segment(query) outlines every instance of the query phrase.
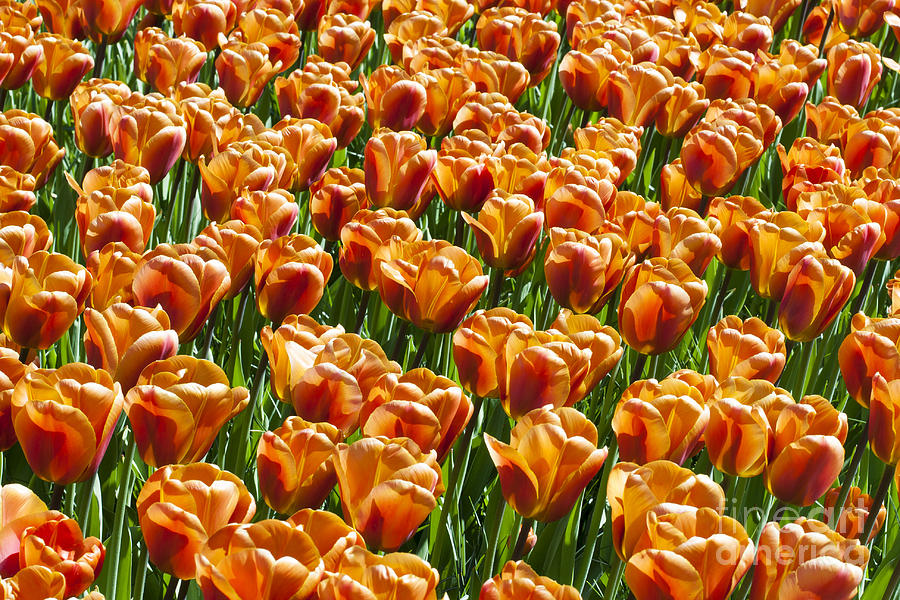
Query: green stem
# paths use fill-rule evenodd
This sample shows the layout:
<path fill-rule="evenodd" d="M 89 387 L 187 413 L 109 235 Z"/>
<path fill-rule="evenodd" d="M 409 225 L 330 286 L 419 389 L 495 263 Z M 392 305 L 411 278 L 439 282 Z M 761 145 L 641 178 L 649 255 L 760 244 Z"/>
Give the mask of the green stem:
<path fill-rule="evenodd" d="M 107 560 L 104 566 L 104 573 L 106 585 L 101 587 L 105 592 L 105 596 L 109 598 L 118 598 L 117 589 L 119 578 L 119 564 L 121 552 L 122 534 L 125 524 L 127 508 L 131 503 L 134 474 L 132 467 L 136 451 L 136 443 L 133 436 L 128 445 L 123 466 L 125 470 L 123 481 L 118 493 L 112 533 L 107 551 Z"/>

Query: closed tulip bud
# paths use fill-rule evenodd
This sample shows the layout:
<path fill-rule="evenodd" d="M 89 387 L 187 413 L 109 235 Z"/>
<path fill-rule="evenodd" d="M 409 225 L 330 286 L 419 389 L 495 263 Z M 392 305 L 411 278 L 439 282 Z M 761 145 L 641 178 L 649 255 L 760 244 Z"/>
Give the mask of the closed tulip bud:
<path fill-rule="evenodd" d="M 482 397 L 499 398 L 500 393 L 497 368 L 503 368 L 503 359 L 506 341 L 513 330 L 533 331 L 533 324 L 529 318 L 504 307 L 496 307 L 485 311 L 481 309 L 465 320 L 453 335 L 453 355 L 461 384 L 469 393 Z"/>
<path fill-rule="evenodd" d="M 627 560 L 632 556 L 648 528 L 648 514 L 669 512 L 668 506 L 679 505 L 696 509 L 709 509 L 721 515 L 725 506 L 725 497 L 721 487 L 706 475 L 699 475 L 670 461 L 660 460 L 641 466 L 633 463 L 621 462 L 615 465 L 610 472 L 607 491 L 611 509 L 611 524 L 614 548 L 621 559 Z"/>
<path fill-rule="evenodd" d="M 851 331 L 844 339 L 838 351 L 839 364 L 846 387 L 851 396 L 864 407 L 869 407 L 873 386 L 873 376 L 879 372 L 887 382 L 900 378 L 900 355 L 897 348 L 900 337 L 900 318 L 871 319 L 862 313 L 858 313 L 851 319 Z"/>
<path fill-rule="evenodd" d="M 523 415 L 511 432 L 509 446 L 485 433 L 485 442 L 499 473 L 504 496 L 515 511 L 524 517 L 544 522 L 556 521 L 569 513 L 578 497 L 602 466 L 607 456 L 607 448 L 597 449 L 597 434 L 595 426 L 575 409 L 542 407 Z"/>
<path fill-rule="evenodd" d="M 107 370 L 126 392 L 134 386 L 144 368 L 154 361 L 168 359 L 176 354 L 178 347 L 178 337 L 176 332 L 169 328 L 169 318 L 161 308 L 132 307 L 123 303 L 116 303 L 101 311 L 87 308 L 84 316 L 86 328 L 84 343 L 88 362 L 93 366 Z"/>
<path fill-rule="evenodd" d="M 274 241 L 267 240 L 261 243 L 254 259 L 254 281 L 257 292 L 257 304 L 261 314 L 275 323 L 280 323 L 287 315 L 309 313 L 317 305 L 323 294 L 325 285 L 330 277 L 333 266 L 332 258 L 310 237 L 297 234 L 280 238 Z"/>
<path fill-rule="evenodd" d="M 425 452 L 433 450 L 437 452 L 437 461 L 443 461 L 474 412 L 473 404 L 460 387 L 447 378 L 436 375 L 428 369 L 419 368 L 400 375 L 388 373 L 379 378 L 369 392 L 360 411 L 360 429 L 365 437 L 409 437 Z"/>
<path fill-rule="evenodd" d="M 865 105 L 875 86 L 880 81 L 882 74 L 881 56 L 877 47 L 868 42 L 859 42 L 852 39 L 833 46 L 827 53 L 828 65 L 828 94 L 835 97 L 839 102 L 859 108 Z"/>
<path fill-rule="evenodd" d="M 496 190 L 489 195 L 476 220 L 464 212 L 460 215 L 472 228 L 482 259 L 488 266 L 505 271 L 507 277 L 518 275 L 529 265 L 536 251 L 536 245 L 542 228 L 543 214 L 535 211 L 533 202 L 529 197 L 521 194 L 508 194 L 500 190 Z"/>
<path fill-rule="evenodd" d="M 523 561 L 508 561 L 504 566 L 499 574 L 484 583 L 481 588 L 479 595 L 479 600 L 536 600 L 540 597 L 555 600 L 581 600 L 581 596 L 574 587 L 560 584 L 548 577 L 539 576 Z"/>
<path fill-rule="evenodd" d="M 356 546 L 365 549 L 365 542 L 360 534 L 344 522 L 340 516 L 325 510 L 302 509 L 289 517 L 285 522 L 309 535 L 321 555 L 326 573 L 335 573 L 344 554 L 349 548 Z"/>
<path fill-rule="evenodd" d="M 171 38 L 163 32 L 155 28 L 147 28 L 139 31 L 135 36 L 135 70 L 139 78 L 156 90 L 165 94 L 171 94 L 176 85 L 183 82 L 192 83 L 196 81 L 207 58 L 206 50 L 201 43 L 186 36 Z"/>
<path fill-rule="evenodd" d="M 438 333 L 453 331 L 471 310 L 487 287 L 489 278 L 484 274 L 480 263 L 463 250 L 443 240 L 405 243 L 393 239 L 390 244 L 397 248 L 396 254 L 374 266 L 381 268 L 377 286 L 382 300 L 393 313 L 427 331 Z"/>
<path fill-rule="evenodd" d="M 258 229 L 264 238 L 273 240 L 288 234 L 293 228 L 298 218 L 299 208 L 292 194 L 284 190 L 276 189 L 269 191 L 251 191 L 245 190 L 231 203 L 230 217 Z"/>
<path fill-rule="evenodd" d="M 591 236 L 579 231 L 555 228 L 550 231 L 550 248 L 545 259 L 544 269 L 550 292 L 559 304 L 578 313 L 598 313 L 622 279 L 629 262 L 630 251 L 620 236 L 613 233 L 603 233 Z"/>
<path fill-rule="evenodd" d="M 409 210 L 418 202 L 428 182 L 437 160 L 437 153 L 433 150 L 428 150 L 424 138 L 411 132 L 398 133 L 384 129 L 375 132 L 366 144 L 364 162 L 366 195 L 373 206 Z"/>
<path fill-rule="evenodd" d="M 38 349 L 47 349 L 57 341 L 74 322 L 83 309 L 92 284 L 92 277 L 88 271 L 62 254 L 39 251 L 28 257 L 17 256 L 12 266 L 11 280 L 5 297 L 0 296 L 0 315 L 4 315 L 3 331 L 10 340 L 22 347 Z"/>
<path fill-rule="evenodd" d="M 253 106 L 258 100 L 269 81 L 279 73 L 283 64 L 279 61 L 271 62 L 268 46 L 261 42 L 247 43 L 236 40 L 225 43 L 215 65 L 220 84 L 229 101 L 236 106 L 244 108 Z"/>
<path fill-rule="evenodd" d="M 102 568 L 106 550 L 100 540 L 95 537 L 85 538 L 77 521 L 55 511 L 46 513 L 43 521 L 25 529 L 20 536 L 19 561 L 22 568 L 41 566 L 49 568 L 62 574 L 65 579 L 65 591 L 62 597 L 72 597 L 80 595 L 92 584 Z"/>
<path fill-rule="evenodd" d="M 703 85 L 695 81 L 689 83 L 680 78 L 675 78 L 670 88 L 671 92 L 663 101 L 655 118 L 655 125 L 659 133 L 668 137 L 683 138 L 687 133 L 699 120 L 710 103 Z"/>
<path fill-rule="evenodd" d="M 657 513 L 651 511 L 647 516 L 646 531 L 625 567 L 625 579 L 637 600 L 649 600 L 658 598 L 674 589 L 695 590 L 700 598 L 728 598 L 754 561 L 754 544 L 739 521 L 721 515 L 711 508 L 705 507 L 693 510 Z"/>
<path fill-rule="evenodd" d="M 0 142 L 2 146 L 0 153 L 0 164 L 4 164 L 22 173 L 27 173 L 35 177 L 35 189 L 41 188 L 47 181 L 65 154 L 65 150 L 59 146 L 53 135 L 53 130 L 48 123 L 36 115 L 16 109 L 10 109 L 0 114 Z"/>
<path fill-rule="evenodd" d="M 737 316 L 731 315 L 725 317 L 709 330 L 707 337 L 707 346 L 709 355 L 710 371 L 720 383 L 732 376 L 738 376 L 750 379 L 763 379 L 776 383 L 786 363 L 786 350 L 784 334 L 767 326 L 764 322 L 754 316 L 744 321 Z"/>
<path fill-rule="evenodd" d="M 865 523 L 868 518 L 874 499 L 869 495 L 864 493 L 857 487 L 853 486 L 850 489 L 844 504 L 838 512 L 836 505 L 842 490 L 840 486 L 829 489 L 824 498 L 825 520 L 826 524 L 832 527 L 840 535 L 850 540 L 858 539 L 863 532 Z M 876 518 L 875 524 L 866 543 L 871 542 L 877 535 L 885 521 L 887 514 L 886 507 L 882 506 Z"/>
<path fill-rule="evenodd" d="M 334 571 L 326 573 L 317 590 L 319 600 L 350 600 L 363 597 L 369 600 L 387 600 L 400 597 L 410 600 L 436 600 L 437 596 L 435 591 L 439 578 L 438 572 L 416 555 L 395 552 L 382 555 L 374 554 L 357 545 L 347 549 L 341 556 Z"/>
<path fill-rule="evenodd" d="M 696 319 L 706 299 L 707 285 L 693 274 L 687 264 L 679 258 L 666 259 L 661 257 L 651 259 L 630 268 L 624 279 L 622 294 L 618 310 L 620 330 L 627 344 L 643 354 L 660 354 L 675 347 Z"/>
<path fill-rule="evenodd" d="M 843 537 L 821 522 L 801 517 L 796 521 L 779 528 L 777 523 L 767 523 L 762 530 L 749 596 L 751 600 L 772 600 L 785 597 L 826 597 L 838 600 L 849 600 L 855 596 L 869 558 L 869 550 L 855 539 Z"/>
<path fill-rule="evenodd" d="M 351 70 L 355 70 L 366 57 L 376 38 L 376 34 L 370 23 L 355 15 L 345 14 L 324 15 L 318 26 L 318 53 L 326 60 L 333 63 L 344 62 L 350 66 Z"/>
<path fill-rule="evenodd" d="M 67 99 L 85 75 L 93 68 L 94 62 L 92 57 L 85 46 L 80 42 L 51 34 L 41 33 L 34 40 L 41 45 L 43 49 L 44 60 L 38 63 L 32 75 L 32 86 L 37 94 L 49 100 L 63 101 Z"/>
<path fill-rule="evenodd" d="M 205 597 L 214 598 L 239 597 L 242 593 L 262 600 L 304 600 L 312 596 L 323 574 L 324 564 L 311 536 L 283 521 L 270 519 L 251 524 L 229 524 L 212 534 L 196 557 L 196 580 Z"/>
<path fill-rule="evenodd" d="M 363 438 L 350 445 L 340 444 L 335 451 L 334 458 L 345 520 L 361 533 L 370 547 L 392 551 L 399 547 L 411 536 L 437 505 L 437 499 L 444 491 L 441 470 L 434 451 L 423 453 L 415 443 L 407 438 L 390 439 L 384 438 Z"/>
<path fill-rule="evenodd" d="M 236 3 L 232 0 L 180 0 L 173 5 L 172 19 L 174 34 L 179 35 L 185 35 L 202 43 L 205 48 L 211 50 L 219 46 L 219 35 L 226 35 L 235 27 L 240 12 Z"/>
<path fill-rule="evenodd" d="M 380 274 L 380 262 L 391 257 L 392 253 L 390 241 L 396 235 L 400 240 L 410 243 L 421 240 L 422 233 L 406 213 L 388 208 L 382 208 L 374 211 L 364 209 L 358 212 L 341 230 L 341 249 L 339 263 L 342 274 L 355 286 L 368 291 L 374 290 L 378 285 Z"/>
<path fill-rule="evenodd" d="M 93 475 L 103 457 L 123 407 L 122 387 L 106 371 L 94 369 L 84 363 L 69 363 L 57 369 L 41 369 L 29 371 L 16 384 L 11 400 L 13 426 L 29 466 L 40 478 L 62 485 L 84 480 Z"/>
<path fill-rule="evenodd" d="M 36 199 L 34 192 L 36 181 L 33 175 L 26 173 L 22 173 L 6 165 L 0 165 L 0 212 L 5 213 L 17 211 L 28 211 L 35 205 Z"/>
<path fill-rule="evenodd" d="M 788 276 L 778 312 L 779 324 L 787 336 L 794 341 L 809 341 L 819 336 L 841 311 L 852 293 L 856 279 L 852 270 L 833 259 L 816 256 L 805 256 L 798 261 Z"/>
<path fill-rule="evenodd" d="M 256 504 L 242 481 L 234 475 L 209 463 L 195 463 L 187 465 L 171 465 L 158 469 L 147 479 L 137 499 L 136 507 L 141 529 L 148 551 L 150 561 L 159 569 L 181 579 L 193 579 L 198 575 L 194 559 L 203 549 L 209 537 L 230 523 L 245 523 L 251 520 L 256 510 Z"/>
<path fill-rule="evenodd" d="M 427 102 L 427 93 L 422 84 L 414 80 L 402 69 L 395 66 L 381 65 L 367 78 L 361 75 L 360 80 L 362 84 L 368 109 L 368 120 L 373 129 L 384 128 L 395 130 L 410 130 L 425 113 Z"/>
<path fill-rule="evenodd" d="M 341 432 L 335 427 L 327 423 L 310 423 L 298 417 L 288 417 L 283 425 L 273 431 L 264 433 L 257 448 L 257 468 L 260 490 L 267 504 L 279 513 L 290 514 L 302 509 L 320 506 L 333 489 L 337 481 L 332 460 L 333 451 L 342 438 Z"/>
<path fill-rule="evenodd" d="M 684 381 L 668 378 L 662 381 L 653 379 L 638 381 L 627 388 L 620 398 L 612 420 L 612 428 L 616 435 L 622 460 L 642 464 L 663 459 L 681 464 L 700 449 L 702 436 L 709 418 L 709 411 L 700 392 Z"/>

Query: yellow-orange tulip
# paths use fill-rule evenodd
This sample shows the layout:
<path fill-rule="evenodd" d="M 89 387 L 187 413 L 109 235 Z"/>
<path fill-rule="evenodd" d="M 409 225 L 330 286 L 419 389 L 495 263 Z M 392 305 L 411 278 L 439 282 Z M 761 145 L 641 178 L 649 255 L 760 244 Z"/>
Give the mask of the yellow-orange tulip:
<path fill-rule="evenodd" d="M 462 322 L 453 337 L 453 355 L 461 384 L 468 392 L 481 397 L 499 398 L 500 388 L 498 368 L 503 368 L 503 358 L 506 340 L 514 329 L 519 329 L 528 332 L 533 330 L 533 324 L 529 318 L 504 307 L 496 307 L 488 310 L 479 310 Z"/>
<path fill-rule="evenodd" d="M 720 383 L 732 376 L 738 376 L 750 379 L 763 379 L 776 383 L 783 370 L 786 362 L 786 347 L 784 334 L 777 330 L 769 327 L 761 320 L 755 317 L 743 320 L 734 315 L 728 315 L 710 328 L 707 335 L 707 347 L 709 355 L 710 371 Z"/>
<path fill-rule="evenodd" d="M 544 522 L 556 521 L 569 513 L 582 491 L 603 465 L 608 453 L 607 448 L 597 449 L 597 428 L 576 409 L 543 407 L 530 412 L 520 418 L 510 434 L 510 445 L 503 443 L 488 434 L 484 435 L 486 445 L 498 472 L 504 496 L 513 509 L 522 516 Z"/>
<path fill-rule="evenodd" d="M 444 491 L 441 469 L 437 461 L 435 452 L 423 453 L 415 443 L 407 438 L 390 439 L 384 438 L 363 438 L 349 445 L 340 443 L 335 451 L 334 458 L 345 520 L 361 533 L 370 547 L 391 551 L 401 546 L 436 507 L 438 498 Z"/>
<path fill-rule="evenodd" d="M 84 363 L 69 363 L 57 369 L 40 369 L 29 371 L 16 383 L 11 400 L 13 426 L 28 463 L 32 470 L 41 478 L 62 485 L 84 480 L 93 475 L 103 457 L 123 407 L 122 387 L 106 371 L 94 369 Z"/>
<path fill-rule="evenodd" d="M 266 240 L 261 244 L 254 258 L 254 281 L 257 292 L 257 306 L 263 316 L 277 324 L 290 314 L 307 314 L 317 305 L 323 294 L 333 268 L 333 260 L 312 238 L 299 234 L 282 237 L 274 241 Z"/>
<path fill-rule="evenodd" d="M 417 204 L 425 189 L 437 161 L 437 152 L 428 149 L 424 138 L 412 132 L 399 133 L 385 129 L 380 129 L 375 131 L 365 146 L 363 167 L 365 174 L 365 186 L 368 199 L 373 206 L 409 210 Z"/>
<path fill-rule="evenodd" d="M 500 573 L 483 584 L 479 594 L 479 600 L 536 600 L 540 599 L 565 600 L 581 600 L 581 596 L 574 587 L 560 584 L 548 577 L 538 576 L 532 568 L 522 561 L 508 561 L 503 567 Z"/>
<path fill-rule="evenodd" d="M 614 233 L 603 233 L 592 236 L 580 231 L 555 228 L 550 231 L 550 248 L 545 258 L 544 269 L 548 287 L 555 300 L 562 306 L 579 313 L 596 313 L 600 311 L 622 279 L 629 264 L 630 251 L 620 236 Z"/>
<path fill-rule="evenodd" d="M 395 236 L 405 242 L 413 243 L 422 239 L 422 233 L 406 213 L 389 208 L 382 208 L 374 211 L 366 209 L 361 210 L 342 228 L 340 236 L 342 244 L 339 261 L 339 266 L 344 277 L 358 288 L 370 291 L 377 287 L 380 276 L 380 262 L 392 256 L 390 241 Z"/>
<path fill-rule="evenodd" d="M 136 507 L 141 529 L 148 551 L 150 561 L 159 569 L 181 579 L 194 579 L 197 574 L 195 558 L 202 550 L 209 537 L 230 523 L 245 523 L 251 520 L 256 510 L 256 504 L 240 478 L 209 463 L 194 463 L 187 465 L 171 465 L 158 469 L 147 479 L 137 499 Z"/>
<path fill-rule="evenodd" d="M 352 600 L 356 599 L 377 600 L 389 600 L 393 598 L 402 598 L 406 600 L 436 600 L 436 588 L 439 578 L 439 573 L 417 555 L 393 552 L 382 555 L 376 555 L 358 546 L 352 546 L 342 554 L 333 572 L 326 573 L 317 590 L 318 600 Z"/>
<path fill-rule="evenodd" d="M 504 270 L 507 277 L 519 275 L 529 264 L 534 257 L 543 222 L 543 213 L 535 211 L 534 204 L 530 198 L 522 194 L 509 194 L 500 190 L 496 190 L 488 196 L 476 219 L 464 212 L 460 215 L 470 226 L 474 234 L 482 260 L 490 267 Z"/>
<path fill-rule="evenodd" d="M 321 505 L 337 483 L 332 457 L 336 444 L 342 440 L 342 433 L 330 423 L 310 423 L 299 417 L 289 417 L 278 429 L 262 434 L 257 451 L 257 469 L 260 491 L 267 504 L 279 513 L 290 514 L 305 508 L 314 508 Z"/>
<path fill-rule="evenodd" d="M 812 255 L 801 258 L 789 273 L 778 311 L 779 323 L 786 336 L 795 341 L 807 342 L 819 336 L 831 323 L 840 312 L 849 299 L 855 284 L 855 277 L 852 270 L 834 259 Z"/>

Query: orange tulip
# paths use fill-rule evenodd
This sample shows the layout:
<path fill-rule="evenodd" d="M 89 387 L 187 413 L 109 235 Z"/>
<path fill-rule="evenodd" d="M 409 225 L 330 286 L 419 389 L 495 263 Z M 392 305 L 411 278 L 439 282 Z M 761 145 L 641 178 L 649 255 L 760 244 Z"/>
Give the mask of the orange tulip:
<path fill-rule="evenodd" d="M 47 181 L 65 154 L 65 150 L 59 146 L 54 137 L 51 125 L 36 115 L 16 109 L 10 109 L 0 114 L 0 142 L 2 146 L 0 153 L 0 163 L 8 166 L 19 172 L 32 175 L 35 179 L 35 189 L 41 188 Z"/>
<path fill-rule="evenodd" d="M 196 581 L 206 598 L 253 597 L 262 600 L 304 600 L 311 597 L 323 575 L 324 563 L 311 537 L 304 532 L 282 521 L 271 519 L 251 524 L 234 524 L 226 525 L 210 536 L 196 557 Z"/>
<path fill-rule="evenodd" d="M 651 259 L 630 268 L 625 277 L 618 312 L 620 330 L 626 342 L 641 353 L 656 354 L 666 352 L 675 347 L 696 319 L 706 299 L 708 285 L 696 277 L 682 260 L 677 258 L 668 259 L 660 257 Z"/>
<path fill-rule="evenodd" d="M 784 597 L 826 597 L 838 600 L 849 600 L 855 596 L 869 558 L 869 550 L 855 539 L 843 537 L 821 522 L 801 517 L 796 521 L 779 528 L 777 523 L 767 523 L 762 529 L 749 599 L 754 600 L 773 600 Z"/>
<path fill-rule="evenodd" d="M 579 313 L 596 313 L 600 311 L 622 279 L 630 261 L 630 251 L 620 236 L 614 233 L 603 233 L 592 236 L 579 231 L 555 228 L 550 231 L 550 248 L 546 255 L 544 267 L 548 287 L 555 300 L 562 306 Z"/>
<path fill-rule="evenodd" d="M 85 255 L 102 248 L 109 242 L 121 242 L 131 250 L 138 253 L 143 251 L 149 239 L 156 216 L 155 206 L 129 190 L 104 187 L 87 194 L 81 193 L 76 201 L 75 218 L 79 231 L 82 249 Z"/>
<path fill-rule="evenodd" d="M 321 556 L 327 573 L 332 573 L 336 572 L 344 554 L 349 548 L 355 546 L 365 549 L 365 542 L 360 534 L 344 522 L 341 517 L 331 512 L 324 510 L 302 509 L 289 517 L 286 522 L 294 527 L 303 531 L 311 537 Z"/>
<path fill-rule="evenodd" d="M 642 464 L 663 459 L 672 461 L 680 465 L 699 450 L 702 444 L 701 439 L 709 418 L 709 411 L 699 391 L 682 380 L 667 378 L 661 381 L 653 379 L 637 381 L 624 391 L 617 405 L 612 421 L 612 428 L 616 435 L 622 460 Z"/>
<path fill-rule="evenodd" d="M 337 167 L 328 170 L 310 189 L 309 209 L 311 221 L 317 232 L 328 240 L 339 241 L 342 228 L 355 217 L 358 211 L 368 207 L 365 185 L 365 173 L 360 169 L 353 169 L 346 167 Z"/>
<path fill-rule="evenodd" d="M 614 548 L 621 559 L 627 560 L 634 554 L 637 546 L 648 530 L 648 514 L 668 512 L 666 508 L 676 504 L 699 509 L 709 508 L 720 514 L 724 511 L 725 497 L 721 487 L 705 475 L 698 475 L 669 461 L 659 460 L 640 466 L 633 463 L 621 462 L 615 465 L 610 472 L 607 493 L 611 509 L 611 524 Z"/>
<path fill-rule="evenodd" d="M 185 35 L 202 43 L 205 48 L 211 50 L 219 46 L 219 35 L 226 35 L 235 27 L 240 11 L 236 3 L 232 0 L 179 0 L 173 4 L 172 19 L 174 34 L 179 35 Z"/>
<path fill-rule="evenodd" d="M 262 434 L 257 451 L 257 472 L 260 490 L 267 504 L 277 512 L 285 514 L 293 513 L 301 509 L 320 506 L 337 483 L 332 457 L 335 446 L 342 438 L 341 432 L 335 427 L 327 423 L 310 423 L 299 417 L 289 417 L 278 429 Z"/>
<path fill-rule="evenodd" d="M 575 409 L 542 407 L 522 416 L 510 434 L 510 445 L 504 444 L 488 434 L 484 435 L 485 443 L 499 474 L 503 495 L 515 511 L 524 517 L 544 522 L 556 521 L 569 513 L 583 490 L 601 468 L 607 456 L 607 448 L 597 449 L 597 432 L 595 426 Z"/>
<path fill-rule="evenodd" d="M 405 243 L 393 239 L 390 244 L 398 249 L 392 257 L 380 263 L 379 293 L 386 306 L 395 314 L 422 329 L 438 333 L 453 331 L 471 310 L 487 287 L 489 277 L 483 274 L 481 264 L 463 250 L 443 240 Z"/>
<path fill-rule="evenodd" d="M 838 351 L 839 364 L 846 387 L 851 396 L 864 407 L 869 408 L 873 387 L 873 376 L 879 372 L 888 382 L 900 378 L 900 352 L 897 347 L 900 340 L 900 318 L 871 319 L 862 313 L 857 313 L 851 319 L 851 331 L 844 339 Z"/>
<path fill-rule="evenodd" d="M 581 600 L 581 596 L 574 587 L 560 584 L 548 577 L 539 576 L 523 561 L 508 561 L 503 567 L 500 573 L 482 585 L 479 596 L 479 600 L 536 600 L 540 598 L 551 598 L 555 600 Z"/>
<path fill-rule="evenodd" d="M 503 368 L 503 357 L 506 340 L 513 330 L 520 329 L 526 332 L 533 331 L 533 324 L 529 318 L 504 307 L 497 307 L 486 310 L 479 310 L 462 322 L 453 337 L 453 356 L 457 369 L 460 382 L 467 391 L 476 396 L 498 398 L 500 393 L 497 368 Z"/>
<path fill-rule="evenodd" d="M 430 369 L 417 368 L 400 375 L 387 373 L 378 379 L 367 395 L 359 414 L 361 434 L 370 437 L 407 437 L 415 442 L 423 452 L 436 450 L 438 462 L 443 461 L 474 412 L 472 403 L 459 386 L 447 378 L 435 375 Z"/>
<path fill-rule="evenodd" d="M 255 191 L 243 190 L 240 195 L 231 203 L 230 218 L 238 220 L 259 230 L 264 239 L 269 239 L 273 240 L 288 234 L 293 228 L 298 218 L 299 208 L 292 194 L 284 190 L 276 189 L 267 192 L 259 190 Z"/>
<path fill-rule="evenodd" d="M 88 271 L 62 254 L 51 253 L 41 250 L 28 257 L 17 256 L 12 266 L 11 280 L 5 292 L 0 286 L 0 315 L 4 316 L 3 331 L 9 339 L 20 346 L 37 349 L 47 349 L 57 341 L 74 322 L 83 309 L 91 286 L 92 278 Z"/>
<path fill-rule="evenodd" d="M 859 42 L 852 39 L 833 46 L 827 53 L 828 65 L 828 95 L 836 97 L 839 102 L 859 108 L 865 105 L 875 86 L 880 81 L 882 74 L 881 56 L 877 47 L 868 42 Z"/>
<path fill-rule="evenodd" d="M 255 105 L 266 86 L 282 69 L 282 61 L 272 61 L 269 54 L 269 48 L 262 42 L 247 43 L 239 40 L 231 40 L 222 46 L 221 53 L 215 63 L 220 85 L 224 90 L 229 101 L 236 106 L 245 108 Z"/>
<path fill-rule="evenodd" d="M 345 278 L 358 288 L 371 291 L 377 287 L 380 274 L 380 262 L 391 257 L 390 240 L 395 236 L 405 242 L 411 243 L 421 240 L 422 233 L 408 217 L 406 213 L 388 208 L 382 208 L 374 211 L 366 209 L 361 210 L 342 228 L 340 236 L 342 244 L 339 261 L 341 271 Z"/>
<path fill-rule="evenodd" d="M 481 257 L 488 266 L 504 270 L 507 277 L 518 275 L 529 265 L 534 256 L 543 221 L 543 214 L 535 211 L 533 203 L 529 197 L 521 194 L 508 194 L 500 190 L 496 190 L 489 195 L 476 220 L 464 212 L 460 215 L 469 225 L 474 233 Z"/>
<path fill-rule="evenodd" d="M 50 100 L 62 101 L 67 99 L 81 80 L 93 67 L 94 63 L 93 58 L 84 45 L 80 42 L 48 33 L 40 33 L 34 39 L 43 49 L 43 61 L 38 62 L 31 77 L 32 85 L 37 94 Z"/>
<path fill-rule="evenodd" d="M 412 132 L 398 133 L 385 129 L 375 131 L 366 144 L 364 161 L 365 183 L 368 200 L 374 206 L 409 210 L 416 205 L 424 191 L 437 160 L 437 153 L 433 150 L 428 150 L 424 138 Z"/>
<path fill-rule="evenodd" d="M 181 579 L 194 579 L 198 574 L 194 559 L 203 549 L 210 536 L 230 523 L 245 523 L 251 520 L 256 510 L 255 502 L 241 480 L 236 476 L 209 463 L 195 463 L 187 465 L 171 465 L 158 469 L 147 479 L 137 499 L 136 507 L 141 529 L 148 551 L 150 561 L 159 569 Z"/>
<path fill-rule="evenodd" d="M 845 503 L 838 514 L 836 510 L 836 505 L 841 492 L 841 487 L 833 487 L 826 494 L 823 501 L 825 512 L 825 523 L 830 526 L 840 535 L 848 539 L 858 539 L 861 535 L 873 504 L 873 498 L 867 494 L 863 493 L 858 487 L 852 486 L 849 491 Z M 882 506 L 878 514 L 868 542 L 876 537 L 886 519 L 887 513 L 886 507 Z"/>
<path fill-rule="evenodd" d="M 263 316 L 276 323 L 280 323 L 287 315 L 309 313 L 318 303 L 324 292 L 324 288 L 331 275 L 333 264 L 331 256 L 323 251 L 312 238 L 298 233 L 272 241 L 268 239 L 261 244 L 254 258 L 254 281 L 257 292 L 257 306 Z"/>
<path fill-rule="evenodd" d="M 769 327 L 760 319 L 753 317 L 743 321 L 734 314 L 725 317 L 709 330 L 707 336 L 707 347 L 709 355 L 710 371 L 720 383 L 732 376 L 738 376 L 750 379 L 764 379 L 774 383 L 778 381 L 786 362 L 786 348 L 784 334 L 777 330 Z"/>
<path fill-rule="evenodd" d="M 318 53 L 326 60 L 333 63 L 344 62 L 348 64 L 351 70 L 355 70 L 366 57 L 376 38 L 376 34 L 369 22 L 362 19 L 355 15 L 345 14 L 324 15 L 318 26 Z"/>
<path fill-rule="evenodd" d="M 436 507 L 436 498 L 444 492 L 441 470 L 434 451 L 423 453 L 415 443 L 407 438 L 390 439 L 384 438 L 363 438 L 350 445 L 340 444 L 335 451 L 334 458 L 345 520 L 361 533 L 370 547 L 391 551 L 401 546 Z"/>
<path fill-rule="evenodd" d="M 123 388 L 126 393 L 137 383 L 139 375 L 151 362 L 167 359 L 175 355 L 178 348 L 178 337 L 176 332 L 169 328 L 169 318 L 160 306 L 152 309 L 131 306 L 123 303 L 115 303 L 100 311 L 89 308 L 84 313 L 85 326 L 84 343 L 88 364 L 108 371 Z"/>
<path fill-rule="evenodd" d="M 317 591 L 319 600 L 349 600 L 361 598 L 368 600 L 389 600 L 393 598 L 403 598 L 407 600 L 436 600 L 436 588 L 439 578 L 438 572 L 416 555 L 401 553 L 374 554 L 358 546 L 352 546 L 343 553 L 334 571 L 326 573 Z"/>
<path fill-rule="evenodd" d="M 789 338 L 795 341 L 809 341 L 819 336 L 841 311 L 853 292 L 855 277 L 852 270 L 833 259 L 813 255 L 801 258 L 793 268 L 787 278 L 784 294 L 779 305 L 778 316 L 781 328 Z"/>
<path fill-rule="evenodd" d="M 94 474 L 103 457 L 123 407 L 122 387 L 106 371 L 96 370 L 84 363 L 69 363 L 57 369 L 35 369 L 25 374 L 16 385 L 11 400 L 13 426 L 29 465 L 40 478 L 63 485 L 86 479 Z"/>
<path fill-rule="evenodd" d="M 132 298 L 132 284 L 137 264 L 140 259 L 140 255 L 131 251 L 121 242 L 107 243 L 101 250 L 94 251 L 87 257 L 86 266 L 93 282 L 86 304 L 97 310 L 103 311 L 115 302 L 130 302 Z"/>
<path fill-rule="evenodd" d="M 158 91 L 170 95 L 176 85 L 183 82 L 192 83 L 196 81 L 207 58 L 206 50 L 201 43 L 186 36 L 170 37 L 163 31 L 155 27 L 142 29 L 135 34 L 134 47 L 135 71 L 139 79 Z"/>
<path fill-rule="evenodd" d="M 119 108 L 112 132 L 112 146 L 116 157 L 128 163 L 139 165 L 147 169 L 150 174 L 151 183 L 155 184 L 162 180 L 178 160 L 184 148 L 186 140 L 186 132 L 183 119 L 178 115 L 174 104 L 167 100 L 163 109 L 148 104 L 135 108 Z"/>
<path fill-rule="evenodd" d="M 738 521 L 721 515 L 711 508 L 704 507 L 690 511 L 666 512 L 660 515 L 655 512 L 648 513 L 644 537 L 638 543 L 625 568 L 625 580 L 637 600 L 648 600 L 663 597 L 675 590 L 683 590 L 685 594 L 695 593 L 700 598 L 728 598 L 754 561 L 754 544 Z"/>

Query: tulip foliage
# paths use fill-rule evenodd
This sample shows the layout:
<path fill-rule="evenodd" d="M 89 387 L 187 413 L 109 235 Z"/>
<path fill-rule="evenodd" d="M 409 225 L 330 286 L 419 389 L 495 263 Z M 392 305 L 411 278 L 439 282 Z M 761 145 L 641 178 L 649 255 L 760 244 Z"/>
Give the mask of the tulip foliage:
<path fill-rule="evenodd" d="M 726 600 L 900 600 L 900 4 L 895 0 L 91 0 L 0 0 L 0 599 L 43 600 Z"/>

